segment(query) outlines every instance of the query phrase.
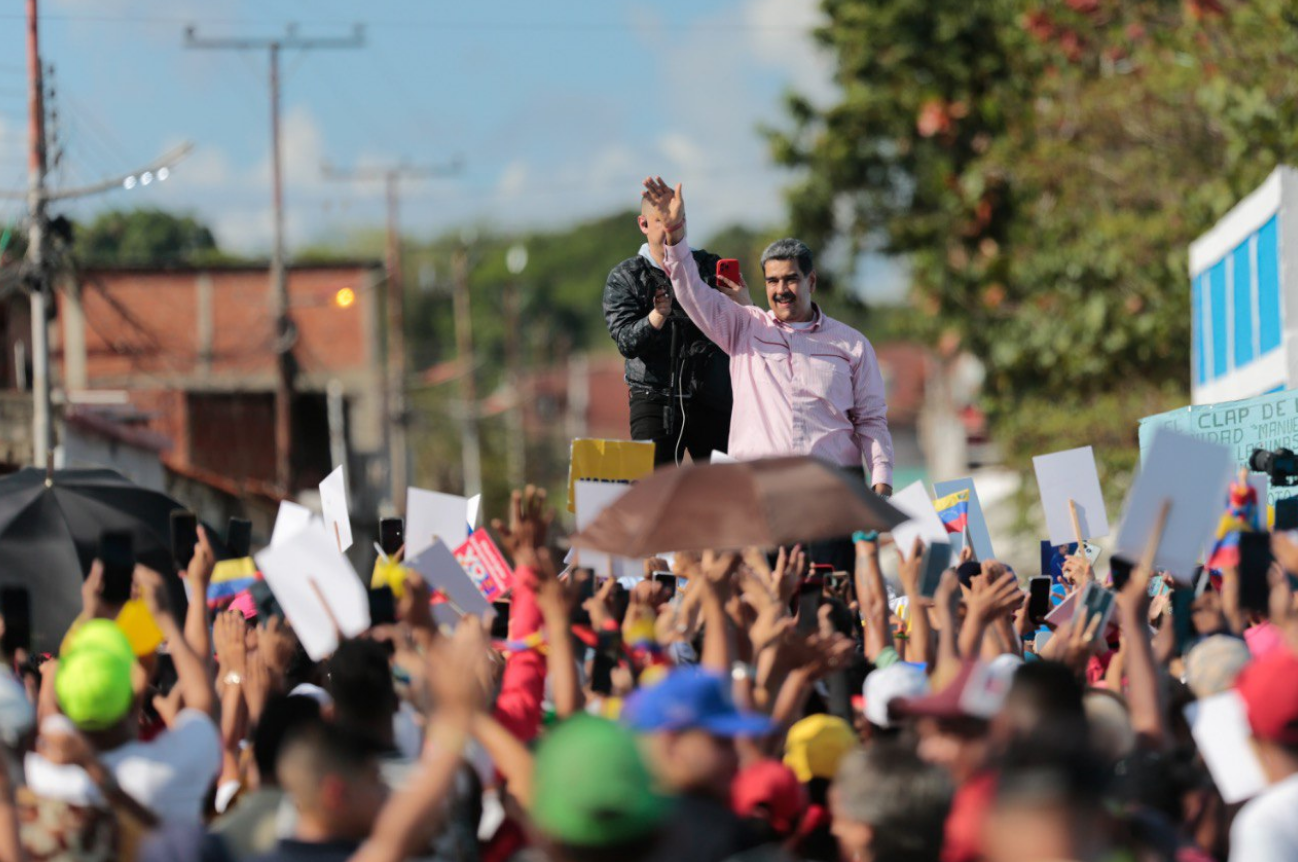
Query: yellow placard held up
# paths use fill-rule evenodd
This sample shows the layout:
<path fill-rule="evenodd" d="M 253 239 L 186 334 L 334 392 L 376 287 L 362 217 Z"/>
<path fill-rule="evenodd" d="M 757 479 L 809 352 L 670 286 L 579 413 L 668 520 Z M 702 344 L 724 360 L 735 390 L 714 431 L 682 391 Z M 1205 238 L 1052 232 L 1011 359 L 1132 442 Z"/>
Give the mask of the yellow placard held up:
<path fill-rule="evenodd" d="M 575 512 L 575 485 L 577 481 L 595 481 L 631 483 L 652 473 L 654 468 L 654 443 L 642 442 L 580 438 L 572 442 L 568 493 L 568 511 Z"/>
<path fill-rule="evenodd" d="M 144 601 L 140 599 L 131 599 L 124 604 L 115 621 L 125 635 L 136 657 L 150 655 L 155 652 L 164 639 L 163 634 Z"/>

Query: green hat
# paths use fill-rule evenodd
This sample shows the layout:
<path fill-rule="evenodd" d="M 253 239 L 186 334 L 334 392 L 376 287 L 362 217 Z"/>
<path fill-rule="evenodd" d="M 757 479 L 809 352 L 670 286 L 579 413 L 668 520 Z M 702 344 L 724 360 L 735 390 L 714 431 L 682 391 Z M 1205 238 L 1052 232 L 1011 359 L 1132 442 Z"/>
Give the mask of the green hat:
<path fill-rule="evenodd" d="M 79 626 L 68 636 L 61 653 L 61 659 L 65 660 L 74 654 L 83 650 L 92 650 L 109 653 L 127 662 L 128 666 L 135 662 L 135 654 L 125 633 L 114 621 L 103 619 L 92 619 Z"/>
<path fill-rule="evenodd" d="M 533 821 L 544 835 L 560 843 L 585 847 L 601 847 L 628 842 L 651 835 L 665 820 L 669 811 L 668 800 L 657 793 L 631 732 L 610 721 L 586 715 L 577 715 L 563 722 L 540 743 L 535 762 Z"/>
<path fill-rule="evenodd" d="M 61 710 L 79 728 L 85 730 L 105 730 L 118 722 L 130 711 L 134 698 L 132 679 L 133 661 L 126 661 L 120 654 L 93 647 L 83 647 L 72 652 L 67 658 L 61 659 L 55 675 L 55 689 Z"/>

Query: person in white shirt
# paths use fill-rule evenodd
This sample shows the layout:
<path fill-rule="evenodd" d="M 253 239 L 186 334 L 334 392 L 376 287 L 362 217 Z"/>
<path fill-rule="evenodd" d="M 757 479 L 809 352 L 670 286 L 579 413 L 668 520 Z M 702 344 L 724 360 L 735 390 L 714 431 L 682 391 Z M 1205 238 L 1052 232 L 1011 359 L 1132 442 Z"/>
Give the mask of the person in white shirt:
<path fill-rule="evenodd" d="M 52 678 L 46 676 L 43 685 L 53 683 L 62 716 L 43 723 L 36 752 L 29 754 L 24 762 L 29 789 L 36 795 L 82 805 L 102 805 L 120 792 L 164 823 L 201 823 L 207 795 L 219 773 L 222 755 L 220 733 L 212 717 L 216 697 L 203 662 L 189 647 L 169 605 L 165 583 L 159 574 L 139 565 L 134 579 L 167 643 L 175 666 L 184 706 L 168 729 L 148 742 L 138 738 L 140 704 L 132 677 L 140 671 L 125 635 L 108 620 L 90 620 L 69 637 Z M 66 751 L 80 747 L 67 739 L 82 736 L 104 770 L 83 769 L 84 758 L 67 758 Z"/>
<path fill-rule="evenodd" d="M 1235 685 L 1245 705 L 1252 735 L 1252 743 L 1269 785 L 1265 791 L 1247 803 L 1237 816 L 1231 828 L 1230 862 L 1277 862 L 1281 860 L 1298 860 L 1298 790 L 1298 656 L 1285 644 L 1245 667 Z"/>

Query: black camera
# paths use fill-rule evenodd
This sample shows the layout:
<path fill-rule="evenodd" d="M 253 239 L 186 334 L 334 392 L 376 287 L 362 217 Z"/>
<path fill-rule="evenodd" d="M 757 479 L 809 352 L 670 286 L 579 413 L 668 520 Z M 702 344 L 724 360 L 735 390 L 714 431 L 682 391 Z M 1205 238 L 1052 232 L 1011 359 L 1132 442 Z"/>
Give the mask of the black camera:
<path fill-rule="evenodd" d="M 1255 449 L 1249 459 L 1250 471 L 1268 474 L 1274 486 L 1292 486 L 1298 483 L 1298 457 L 1291 449 L 1282 448 L 1272 451 Z"/>

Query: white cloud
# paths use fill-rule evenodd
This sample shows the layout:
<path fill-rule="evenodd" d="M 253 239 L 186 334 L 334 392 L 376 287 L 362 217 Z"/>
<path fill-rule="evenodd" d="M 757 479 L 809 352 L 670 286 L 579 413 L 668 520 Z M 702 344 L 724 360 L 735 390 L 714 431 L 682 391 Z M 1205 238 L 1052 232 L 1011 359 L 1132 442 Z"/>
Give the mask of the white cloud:
<path fill-rule="evenodd" d="M 814 30 L 827 22 L 818 0 L 747 0 L 743 12 L 743 20 L 749 27 L 751 49 L 764 65 L 781 69 L 788 75 L 790 88 L 821 106 L 829 104 L 837 92 L 837 87 L 833 80 L 834 64 L 832 56 L 817 44 L 811 34 Z"/>
<path fill-rule="evenodd" d="M 497 191 L 502 195 L 508 197 L 517 197 L 527 188 L 529 176 L 528 166 L 523 160 L 513 160 L 502 172 L 497 183 Z"/>

